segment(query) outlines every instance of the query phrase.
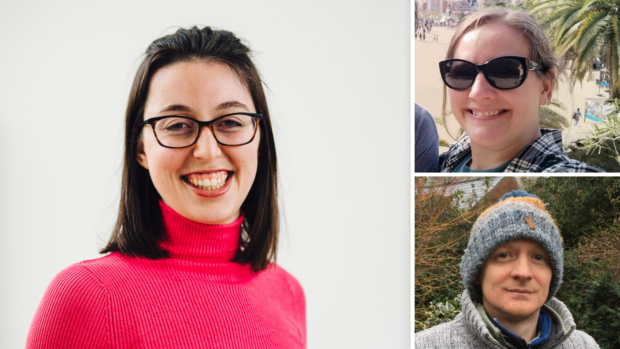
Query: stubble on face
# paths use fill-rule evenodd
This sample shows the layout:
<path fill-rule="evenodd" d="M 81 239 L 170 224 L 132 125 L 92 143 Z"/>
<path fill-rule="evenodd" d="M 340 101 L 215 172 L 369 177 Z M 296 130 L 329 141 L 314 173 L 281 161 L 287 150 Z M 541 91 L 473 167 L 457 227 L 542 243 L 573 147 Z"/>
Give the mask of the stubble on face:
<path fill-rule="evenodd" d="M 484 308 L 491 316 L 512 323 L 519 323 L 537 320 L 540 309 L 545 302 L 548 295 L 552 274 L 548 255 L 538 242 L 527 239 L 516 239 L 497 248 L 489 257 L 482 268 L 476 283 L 480 284 Z M 530 294 L 520 294 L 509 291 L 517 289 L 532 291 Z M 538 256 L 542 257 L 542 260 L 538 260 Z"/>

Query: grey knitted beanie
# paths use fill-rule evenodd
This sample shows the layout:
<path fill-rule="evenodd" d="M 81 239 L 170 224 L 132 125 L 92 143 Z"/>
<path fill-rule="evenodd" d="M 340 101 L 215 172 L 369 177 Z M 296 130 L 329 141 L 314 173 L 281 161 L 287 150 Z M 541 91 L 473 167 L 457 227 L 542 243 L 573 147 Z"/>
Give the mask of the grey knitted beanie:
<path fill-rule="evenodd" d="M 546 210 L 541 200 L 536 196 L 520 190 L 505 194 L 497 204 L 493 205 L 482 213 L 474 224 L 467 247 L 460 263 L 460 271 L 464 285 L 474 301 L 481 302 L 482 296 L 474 284 L 477 277 L 489 255 L 500 246 L 514 239 L 523 238 L 531 239 L 539 242 L 549 255 L 552 272 L 552 277 L 547 300 L 553 297 L 561 285 L 563 273 L 563 240 L 553 219 Z"/>

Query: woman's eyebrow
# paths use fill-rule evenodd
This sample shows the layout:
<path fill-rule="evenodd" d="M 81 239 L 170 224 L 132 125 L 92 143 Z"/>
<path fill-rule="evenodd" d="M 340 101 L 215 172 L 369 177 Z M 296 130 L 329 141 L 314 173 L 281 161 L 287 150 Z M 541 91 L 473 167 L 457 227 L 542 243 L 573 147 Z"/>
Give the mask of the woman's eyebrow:
<path fill-rule="evenodd" d="M 190 107 L 185 105 L 179 104 L 173 104 L 175 105 L 170 105 L 166 107 L 159 111 L 159 114 L 166 112 L 173 111 L 177 111 L 190 112 L 194 110 Z"/>
<path fill-rule="evenodd" d="M 220 104 L 214 109 L 219 111 L 231 108 L 241 108 L 250 111 L 248 107 L 244 104 L 240 102 L 236 101 L 228 101 Z M 174 104 L 165 107 L 159 111 L 159 114 L 172 111 L 192 112 L 193 110 L 192 108 L 186 105 L 180 104 Z"/>
<path fill-rule="evenodd" d="M 250 111 L 248 107 L 244 104 L 240 102 L 236 101 L 228 101 L 223 103 L 222 103 L 217 106 L 216 109 L 217 110 L 219 111 L 231 108 L 240 108 Z"/>

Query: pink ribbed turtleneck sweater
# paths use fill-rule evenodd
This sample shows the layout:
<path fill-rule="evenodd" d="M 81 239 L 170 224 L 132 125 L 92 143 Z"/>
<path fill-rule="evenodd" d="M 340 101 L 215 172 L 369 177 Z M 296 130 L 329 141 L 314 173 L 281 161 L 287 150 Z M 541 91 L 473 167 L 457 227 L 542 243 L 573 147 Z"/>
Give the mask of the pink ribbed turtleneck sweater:
<path fill-rule="evenodd" d="M 306 336 L 304 293 L 300 285 L 290 274 L 274 264 L 264 271 L 255 274 L 249 266 L 231 262 L 238 245 L 242 217 L 229 225 L 204 225 L 186 219 L 160 201 L 167 237 L 160 245 L 170 253 L 170 258 L 156 260 L 113 253 L 104 257 L 75 264 L 59 273 L 48 287 L 36 313 L 27 340 L 27 348 L 269 348 L 305 348 Z"/>

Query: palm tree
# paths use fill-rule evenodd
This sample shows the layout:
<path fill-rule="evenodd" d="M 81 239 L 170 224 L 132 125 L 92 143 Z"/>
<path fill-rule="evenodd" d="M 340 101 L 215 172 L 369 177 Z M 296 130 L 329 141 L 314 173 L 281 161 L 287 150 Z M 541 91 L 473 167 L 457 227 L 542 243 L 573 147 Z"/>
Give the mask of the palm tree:
<path fill-rule="evenodd" d="M 610 98 L 620 98 L 620 0 L 527 0 L 526 7 L 529 13 L 536 17 L 543 28 L 547 33 L 552 47 L 557 55 L 563 58 L 569 71 L 569 80 L 573 87 L 578 80 L 581 84 L 586 76 L 591 77 L 593 60 L 599 56 L 602 48 L 606 53 L 606 64 L 610 74 Z"/>
<path fill-rule="evenodd" d="M 548 104 L 540 107 L 539 114 L 539 126 L 542 128 L 561 129 L 569 127 L 569 123 L 565 117 L 561 113 L 554 109 L 555 108 L 565 110 L 565 108 L 562 103 L 557 100 L 558 99 L 553 98 Z"/>

